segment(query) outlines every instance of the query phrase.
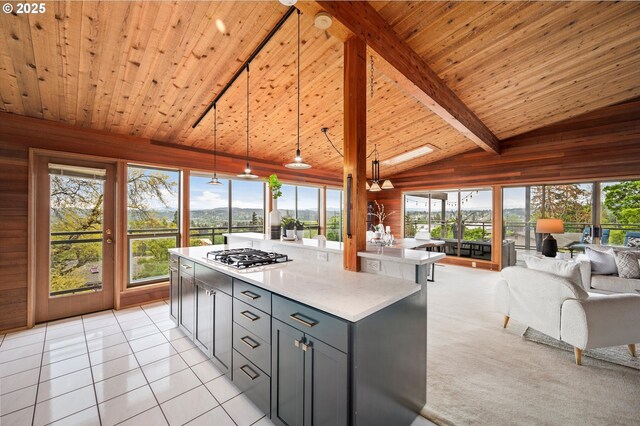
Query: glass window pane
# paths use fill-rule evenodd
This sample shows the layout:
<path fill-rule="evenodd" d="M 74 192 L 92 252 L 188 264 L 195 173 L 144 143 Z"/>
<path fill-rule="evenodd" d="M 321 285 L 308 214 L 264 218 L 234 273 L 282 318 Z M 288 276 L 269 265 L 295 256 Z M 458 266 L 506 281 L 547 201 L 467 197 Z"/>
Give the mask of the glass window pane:
<path fill-rule="evenodd" d="M 334 241 L 342 241 L 342 220 L 343 216 L 342 209 L 342 191 L 340 190 L 326 189 L 326 236 L 327 240 Z"/>
<path fill-rule="evenodd" d="M 297 218 L 299 222 L 301 222 L 305 230 L 304 234 L 305 238 L 311 238 L 319 234 L 319 222 L 320 218 L 319 205 L 319 188 L 301 186 L 297 186 Z"/>
<path fill-rule="evenodd" d="M 222 185 L 210 185 L 211 176 L 192 174 L 190 178 L 190 246 L 198 246 L 224 243 L 223 233 L 229 232 L 229 181 L 225 179 L 219 179 Z"/>
<path fill-rule="evenodd" d="M 633 181 L 611 182 L 603 182 L 601 185 L 601 220 L 602 232 L 601 243 L 612 245 L 625 245 L 629 246 L 634 244 L 635 238 L 640 238 L 640 180 Z"/>
<path fill-rule="evenodd" d="M 278 210 L 282 218 L 289 217 L 296 218 L 296 204 L 295 195 L 296 187 L 293 185 L 289 185 L 283 184 L 281 188 L 282 196 L 277 200 L 278 206 Z"/>
<path fill-rule="evenodd" d="M 470 190 L 460 192 L 460 219 L 461 223 L 460 240 L 461 240 L 460 253 L 460 257 L 469 257 L 474 259 L 491 260 L 492 247 L 491 246 L 492 222 L 492 190 Z"/>
<path fill-rule="evenodd" d="M 180 222 L 179 205 L 180 172 L 176 170 L 157 169 L 139 166 L 128 166 L 128 201 L 127 218 L 128 224 L 129 286 L 134 286 L 153 283 L 169 279 L 169 256 L 168 249 L 179 246 L 179 226 Z"/>
<path fill-rule="evenodd" d="M 264 183 L 260 181 L 237 180 L 233 180 L 231 185 L 232 193 L 232 227 L 231 232 L 264 232 Z"/>
<path fill-rule="evenodd" d="M 75 294 L 85 291 L 102 290 L 103 226 L 103 212 L 104 180 L 85 177 L 57 175 L 55 173 L 50 175 L 50 244 L 50 296 L 61 296 Z"/>
<path fill-rule="evenodd" d="M 418 230 L 429 230 L 429 194 L 421 194 L 419 195 L 405 195 L 405 238 L 413 238 Z"/>

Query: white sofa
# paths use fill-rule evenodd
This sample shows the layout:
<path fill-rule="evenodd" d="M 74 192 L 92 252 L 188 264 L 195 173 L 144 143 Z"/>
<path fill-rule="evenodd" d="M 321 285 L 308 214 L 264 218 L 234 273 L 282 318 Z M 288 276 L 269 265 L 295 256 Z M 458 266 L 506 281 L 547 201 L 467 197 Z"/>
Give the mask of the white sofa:
<path fill-rule="evenodd" d="M 575 260 L 580 263 L 580 270 L 583 286 L 588 291 L 593 291 L 607 294 L 610 293 L 640 293 L 640 279 L 622 278 L 616 275 L 596 275 L 592 274 L 592 269 L 590 260 L 585 254 L 581 254 Z"/>
<path fill-rule="evenodd" d="M 574 347 L 576 363 L 581 366 L 582 351 L 588 349 L 621 345 L 628 345 L 631 355 L 635 356 L 636 344 L 640 342 L 640 294 L 590 294 L 567 278 L 519 266 L 504 268 L 496 287 L 495 300 L 497 311 L 503 314 L 505 329 L 511 318 L 549 336 L 565 342 Z"/>

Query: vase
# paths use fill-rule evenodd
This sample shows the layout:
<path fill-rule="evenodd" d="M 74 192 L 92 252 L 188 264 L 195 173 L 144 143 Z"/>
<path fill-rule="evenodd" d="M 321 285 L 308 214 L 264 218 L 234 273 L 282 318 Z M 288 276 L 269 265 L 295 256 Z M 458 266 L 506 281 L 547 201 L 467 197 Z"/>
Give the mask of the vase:
<path fill-rule="evenodd" d="M 272 202 L 272 209 L 269 214 L 271 227 L 271 239 L 279 239 L 281 235 L 281 216 L 278 210 L 277 205 L 277 199 L 273 197 Z"/>

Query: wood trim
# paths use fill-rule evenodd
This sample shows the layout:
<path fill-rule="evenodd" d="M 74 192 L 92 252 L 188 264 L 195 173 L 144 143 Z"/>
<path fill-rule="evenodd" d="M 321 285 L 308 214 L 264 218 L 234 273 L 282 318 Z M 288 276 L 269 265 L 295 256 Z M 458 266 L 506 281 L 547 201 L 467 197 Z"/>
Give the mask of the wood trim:
<path fill-rule="evenodd" d="M 120 309 L 123 309 L 127 307 L 140 305 L 166 299 L 169 297 L 169 284 L 166 282 L 147 286 L 143 287 L 145 288 L 130 289 L 120 294 Z"/>
<path fill-rule="evenodd" d="M 367 194 L 365 187 L 366 179 L 366 116 L 367 112 L 366 103 L 366 45 L 362 39 L 353 37 L 344 44 L 344 170 L 343 174 L 345 201 L 344 209 L 346 216 L 350 214 L 351 238 L 346 235 L 347 224 L 345 219 L 344 232 L 344 248 L 343 257 L 344 269 L 352 271 L 360 271 L 360 258 L 357 253 L 366 249 Z M 347 189 L 347 178 L 350 174 L 352 177 L 351 193 L 350 201 Z M 350 203 L 351 211 L 347 212 Z"/>
<path fill-rule="evenodd" d="M 327 12 L 337 21 L 328 31 L 339 37 L 352 34 L 358 37 L 373 49 L 383 60 L 378 62 L 383 72 L 407 93 L 411 95 L 450 125 L 486 151 L 495 154 L 500 154 L 499 140 L 483 122 L 460 99 L 428 65 L 405 41 L 401 39 L 379 13 L 367 2 L 318 1 L 314 2 L 302 2 L 297 6 L 306 13 L 313 15 L 320 10 Z"/>
<path fill-rule="evenodd" d="M 181 178 L 181 204 L 180 208 L 181 226 L 181 247 L 189 247 L 190 243 L 190 185 L 191 169 L 183 169 L 180 174 Z"/>
<path fill-rule="evenodd" d="M 446 264 L 459 266 L 472 267 L 472 263 L 475 262 L 477 269 L 481 269 L 495 271 L 499 271 L 499 265 L 494 263 L 490 261 L 475 259 L 457 257 L 453 256 L 448 256 L 450 257 L 446 257 L 437 263 Z"/>
<path fill-rule="evenodd" d="M 126 289 L 128 265 L 127 231 L 127 165 L 125 161 L 118 161 L 117 184 L 117 201 L 116 205 L 117 211 L 116 226 L 118 239 L 116 244 L 117 254 L 116 270 L 119 277 L 118 284 L 118 290 L 115 295 L 114 305 L 117 310 L 122 308 L 122 304 L 121 295 Z"/>
<path fill-rule="evenodd" d="M 36 181 L 34 175 L 36 156 L 34 150 L 29 150 L 28 196 L 28 215 L 27 254 L 28 258 L 27 267 L 27 327 L 30 328 L 36 325 L 36 300 L 35 296 L 36 286 L 36 256 L 30 254 L 35 253 L 36 241 L 36 223 L 35 219 L 36 215 Z"/>
<path fill-rule="evenodd" d="M 326 236 L 326 195 L 327 187 L 326 185 L 320 188 L 319 212 L 320 235 Z"/>

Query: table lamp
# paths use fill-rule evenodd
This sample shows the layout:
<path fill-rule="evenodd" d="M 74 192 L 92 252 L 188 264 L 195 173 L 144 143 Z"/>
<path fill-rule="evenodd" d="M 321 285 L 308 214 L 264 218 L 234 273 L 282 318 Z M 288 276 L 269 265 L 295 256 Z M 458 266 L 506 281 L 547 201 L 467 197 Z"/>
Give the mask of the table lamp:
<path fill-rule="evenodd" d="M 545 219 L 538 219 L 536 226 L 536 233 L 548 234 L 542 243 L 542 254 L 547 257 L 555 257 L 558 251 L 557 242 L 551 234 L 554 233 L 559 234 L 564 232 L 564 225 L 562 219 L 549 218 Z"/>

